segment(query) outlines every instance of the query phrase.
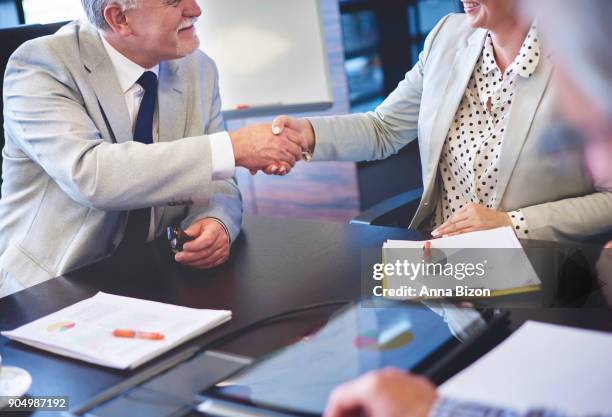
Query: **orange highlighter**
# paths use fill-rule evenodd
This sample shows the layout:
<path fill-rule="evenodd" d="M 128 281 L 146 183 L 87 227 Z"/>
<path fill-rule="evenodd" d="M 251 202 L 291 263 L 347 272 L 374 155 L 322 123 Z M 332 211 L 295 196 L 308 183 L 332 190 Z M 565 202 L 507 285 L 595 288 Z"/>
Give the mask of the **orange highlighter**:
<path fill-rule="evenodd" d="M 431 259 L 431 248 L 432 246 L 431 241 L 426 241 L 424 247 L 423 246 L 424 253 L 424 257 L 427 259 Z"/>
<path fill-rule="evenodd" d="M 113 336 L 123 338 L 132 338 L 151 340 L 157 341 L 164 340 L 165 336 L 161 333 L 147 332 L 125 329 L 115 329 L 113 332 Z"/>

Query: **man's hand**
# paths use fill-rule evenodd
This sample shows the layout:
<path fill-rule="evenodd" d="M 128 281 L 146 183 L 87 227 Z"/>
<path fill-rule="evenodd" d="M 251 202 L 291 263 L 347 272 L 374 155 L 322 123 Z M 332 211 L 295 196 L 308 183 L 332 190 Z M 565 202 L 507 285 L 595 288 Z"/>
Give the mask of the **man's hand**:
<path fill-rule="evenodd" d="M 314 130 L 310 122 L 306 119 L 300 119 L 287 116 L 278 116 L 272 123 L 272 132 L 276 135 L 280 135 L 288 129 L 298 132 L 304 140 L 304 151 L 311 153 L 314 151 L 315 141 L 315 135 Z M 292 168 L 285 163 L 276 163 L 266 167 L 263 171 L 269 175 L 286 175 L 290 170 Z"/>
<path fill-rule="evenodd" d="M 392 368 L 388 368 L 381 371 L 371 372 L 355 380 L 342 385 L 335 389 L 331 395 L 325 412 L 324 417 L 357 417 L 361 416 L 374 417 L 427 417 L 437 397 L 435 386 L 425 378 L 406 373 Z"/>
<path fill-rule="evenodd" d="M 475 203 L 470 203 L 464 207 L 432 232 L 432 236 L 436 237 L 443 236 L 452 236 L 469 232 L 486 230 L 506 226 L 512 226 L 512 222 L 507 213 L 494 210 Z"/>
<path fill-rule="evenodd" d="M 221 265 L 228 260 L 230 252 L 230 246 L 229 237 L 224 227 L 216 219 L 206 218 L 193 223 L 189 228 L 185 230 L 187 234 L 195 239 L 183 245 L 183 251 L 175 255 L 175 260 L 180 263 L 194 268 L 205 269 L 213 268 Z"/>
<path fill-rule="evenodd" d="M 233 132 L 229 133 L 233 147 L 235 157 L 236 165 L 244 167 L 255 173 L 259 170 L 274 164 L 281 164 L 291 169 L 300 158 L 303 151 L 307 149 L 305 140 L 300 133 L 290 129 L 286 129 L 278 135 L 272 134 L 272 126 L 268 124 L 260 124 L 245 127 Z"/>

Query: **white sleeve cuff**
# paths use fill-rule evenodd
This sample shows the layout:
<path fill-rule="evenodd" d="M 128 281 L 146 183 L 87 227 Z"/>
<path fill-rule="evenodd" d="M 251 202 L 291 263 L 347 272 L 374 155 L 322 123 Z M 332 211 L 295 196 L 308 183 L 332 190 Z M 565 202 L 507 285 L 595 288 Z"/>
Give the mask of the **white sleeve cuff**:
<path fill-rule="evenodd" d="M 211 151 L 212 169 L 212 180 L 221 180 L 233 178 L 235 171 L 235 160 L 232 143 L 229 135 L 226 131 L 209 135 Z"/>

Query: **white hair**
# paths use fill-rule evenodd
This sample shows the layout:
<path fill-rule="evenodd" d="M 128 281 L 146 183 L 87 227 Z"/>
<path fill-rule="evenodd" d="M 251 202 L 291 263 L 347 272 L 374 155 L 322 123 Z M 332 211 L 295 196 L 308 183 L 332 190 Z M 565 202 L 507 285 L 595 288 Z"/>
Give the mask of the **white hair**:
<path fill-rule="evenodd" d="M 123 11 L 137 8 L 138 4 L 138 0 L 81 0 L 84 9 L 89 21 L 98 28 L 104 30 L 109 29 L 109 26 L 104 17 L 104 9 L 111 4 L 115 4 L 120 5 Z"/>

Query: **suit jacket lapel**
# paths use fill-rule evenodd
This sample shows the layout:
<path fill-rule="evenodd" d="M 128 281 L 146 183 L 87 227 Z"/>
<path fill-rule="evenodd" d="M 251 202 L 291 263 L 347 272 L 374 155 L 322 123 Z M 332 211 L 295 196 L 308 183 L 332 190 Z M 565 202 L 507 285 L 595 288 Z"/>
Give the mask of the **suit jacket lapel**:
<path fill-rule="evenodd" d="M 183 73 L 184 69 L 179 65 L 179 61 L 165 61 L 160 64 L 158 98 L 159 142 L 173 141 L 184 137 L 185 133 L 187 113 L 187 100 L 185 96 L 187 93 L 187 76 Z M 154 208 L 154 215 L 155 227 L 157 231 L 162 230 L 161 226 L 165 222 L 164 218 L 166 210 L 166 206 Z"/>
<path fill-rule="evenodd" d="M 170 141 L 183 138 L 185 134 L 187 111 L 187 100 L 185 96 L 187 93 L 186 77 L 183 73 L 183 68 L 179 65 L 179 61 L 165 61 L 160 64 L 159 82 L 158 103 L 159 125 L 159 141 Z"/>
<path fill-rule="evenodd" d="M 100 39 L 97 29 L 87 23 L 82 23 L 79 35 L 81 55 L 86 68 L 89 72 L 91 83 L 104 114 L 112 130 L 115 141 L 120 143 L 133 140 L 133 133 L 128 111 L 114 67 Z"/>
<path fill-rule="evenodd" d="M 548 60 L 543 57 L 541 64 L 533 75 L 528 78 L 518 77 L 515 94 L 506 129 L 506 134 L 503 141 L 500 156 L 498 185 L 496 202 L 501 202 L 505 191 L 524 144 L 528 136 L 539 105 L 548 85 L 552 71 Z"/>
<path fill-rule="evenodd" d="M 453 120 L 460 104 L 479 58 L 486 38 L 486 30 L 477 30 L 468 40 L 467 45 L 457 51 L 452 67 L 447 70 L 448 75 L 446 87 L 440 99 L 440 104 L 433 122 L 433 127 L 429 145 L 429 158 L 428 162 L 429 181 L 430 183 L 426 185 L 431 187 L 436 177 L 441 152 Z"/>

